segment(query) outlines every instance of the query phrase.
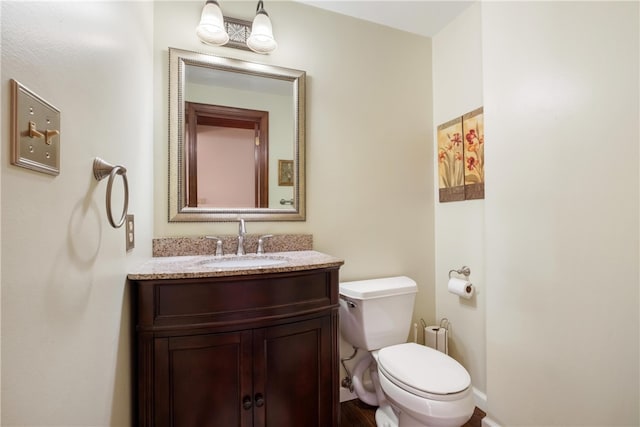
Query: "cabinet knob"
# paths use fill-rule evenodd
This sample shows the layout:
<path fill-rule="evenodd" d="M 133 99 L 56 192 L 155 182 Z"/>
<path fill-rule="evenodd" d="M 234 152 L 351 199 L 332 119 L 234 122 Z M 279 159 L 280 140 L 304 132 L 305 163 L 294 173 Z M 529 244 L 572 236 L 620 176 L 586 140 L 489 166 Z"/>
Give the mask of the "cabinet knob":
<path fill-rule="evenodd" d="M 252 407 L 252 401 L 250 396 L 244 396 L 242 400 L 242 403 L 243 409 L 248 410 L 250 410 Z"/>
<path fill-rule="evenodd" d="M 257 393 L 255 396 L 255 403 L 256 407 L 262 407 L 264 404 L 264 398 L 262 394 L 261 393 Z"/>

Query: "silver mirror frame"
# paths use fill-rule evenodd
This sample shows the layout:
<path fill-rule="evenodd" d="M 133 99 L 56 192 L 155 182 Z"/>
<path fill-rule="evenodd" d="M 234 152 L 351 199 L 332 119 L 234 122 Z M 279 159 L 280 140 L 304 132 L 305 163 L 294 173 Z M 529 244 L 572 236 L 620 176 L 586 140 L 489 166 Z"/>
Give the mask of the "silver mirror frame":
<path fill-rule="evenodd" d="M 306 72 L 287 68 L 250 62 L 173 48 L 169 48 L 169 129 L 168 218 L 169 222 L 218 222 L 235 221 L 241 218 L 251 221 L 304 221 L 306 217 L 305 184 L 305 88 Z M 196 208 L 186 206 L 184 138 L 185 114 L 184 110 L 185 74 L 187 65 L 193 65 L 231 72 L 290 81 L 293 85 L 293 95 L 295 117 L 294 124 L 295 139 L 293 156 L 294 162 L 294 198 L 293 209 L 253 208 Z"/>

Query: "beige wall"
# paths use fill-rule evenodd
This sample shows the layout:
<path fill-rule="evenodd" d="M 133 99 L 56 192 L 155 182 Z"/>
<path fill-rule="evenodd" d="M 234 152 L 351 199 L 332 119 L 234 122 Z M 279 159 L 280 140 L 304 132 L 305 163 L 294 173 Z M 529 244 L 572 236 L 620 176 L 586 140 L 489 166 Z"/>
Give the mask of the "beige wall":
<path fill-rule="evenodd" d="M 463 364 L 470 374 L 476 393 L 477 405 L 485 409 L 486 375 L 485 340 L 485 303 L 487 292 L 484 271 L 485 267 L 484 256 L 485 233 L 484 220 L 484 200 L 438 203 L 437 156 L 434 156 L 435 258 L 435 273 L 434 277 L 437 320 L 445 317 L 451 322 L 449 346 L 451 356 Z M 481 3 L 475 3 L 433 37 L 433 57 L 434 127 L 458 117 L 483 105 L 482 82 Z M 475 297 L 469 301 L 447 292 L 448 271 L 458 269 L 464 264 L 472 270 L 470 278 L 477 290 Z M 437 152 L 437 143 L 434 129 L 434 153 Z"/>
<path fill-rule="evenodd" d="M 152 231 L 152 129 L 152 3 L 128 2 L 2 2 L 1 7 L 2 164 L 1 169 L 2 258 L 1 267 L 2 318 L 2 426 L 129 426 L 131 376 L 128 295 L 124 281 L 129 267 L 150 255 Z M 9 78 L 15 78 L 61 110 L 61 172 L 57 178 L 9 165 Z M 136 215 L 136 250 L 126 254 L 124 229 L 114 230 L 107 222 L 105 210 L 106 182 L 97 183 L 92 176 L 92 163 L 95 156 L 127 166 L 131 197 L 129 210 Z M 119 181 L 114 184 L 114 193 L 122 194 Z"/>
<path fill-rule="evenodd" d="M 639 256 L 638 240 L 639 172 L 639 2 L 492 2 L 482 4 L 482 36 L 487 169 L 485 210 L 486 240 L 487 395 L 490 414 L 504 426 L 539 425 L 639 425 Z"/>
<path fill-rule="evenodd" d="M 470 7 L 433 38 L 434 96 L 434 126 L 484 103 L 487 128 L 487 200 L 441 204 L 435 202 L 436 262 L 435 286 L 437 318 L 448 317 L 453 323 L 451 354 L 469 369 L 479 398 L 485 390 L 488 402 L 482 402 L 492 418 L 503 425 L 637 425 L 639 421 L 638 392 L 638 171 L 633 166 L 638 157 L 638 4 L 575 3 L 561 5 L 526 3 L 483 3 Z M 479 292 L 474 302 L 459 300 L 446 292 L 446 272 L 463 264 L 469 265 Z"/>
<path fill-rule="evenodd" d="M 433 82 L 430 40 L 290 2 L 268 2 L 280 48 L 270 56 L 200 44 L 190 29 L 198 19 L 202 2 L 3 2 L 0 8 L 2 28 L 2 140 L 9 141 L 8 78 L 16 78 L 62 110 L 62 174 L 54 178 L 9 165 L 7 151 L 0 151 L 2 338 L 2 425 L 128 425 L 130 412 L 129 310 L 124 278 L 129 267 L 149 256 L 152 236 L 234 234 L 238 227 L 232 223 L 167 224 L 167 46 L 200 51 L 307 70 L 307 222 L 247 224 L 250 233 L 312 232 L 317 249 L 345 259 L 342 280 L 405 274 L 417 279 L 420 289 L 415 314 L 430 323 L 445 315 L 453 322 L 452 354 L 468 368 L 479 391 L 486 391 L 489 414 L 502 425 L 639 425 L 638 211 L 639 197 L 638 170 L 638 3 L 485 3 L 471 7 L 433 39 Z M 485 201 L 439 204 L 435 192 L 434 125 L 483 104 L 486 110 L 487 194 Z M 128 167 L 132 212 L 136 214 L 137 248 L 129 255 L 124 251 L 124 232 L 108 226 L 104 209 L 105 183 L 92 180 L 91 163 L 96 155 Z M 466 305 L 445 291 L 447 271 L 468 264 L 480 292 L 475 302 Z M 252 2 L 223 2 L 229 16 L 250 19 L 255 10 Z"/>
<path fill-rule="evenodd" d="M 230 48 L 206 46 L 199 42 L 193 32 L 183 30 L 195 25 L 202 7 L 201 2 L 160 2 L 155 5 L 155 179 L 155 236 L 222 234 L 237 234 L 237 223 L 167 223 L 167 65 L 167 47 L 171 46 L 303 70 L 307 71 L 307 222 L 251 223 L 247 225 L 249 233 L 313 233 L 315 249 L 346 259 L 340 279 L 351 280 L 403 274 L 414 278 L 421 286 L 416 311 L 418 317 L 434 319 L 433 268 L 433 190 L 431 84 L 431 47 L 430 40 L 293 2 L 269 2 L 267 10 L 274 22 L 274 31 L 280 47 L 271 55 L 265 56 Z M 251 19 L 256 7 L 248 2 L 225 2 L 221 7 L 228 16 Z"/>

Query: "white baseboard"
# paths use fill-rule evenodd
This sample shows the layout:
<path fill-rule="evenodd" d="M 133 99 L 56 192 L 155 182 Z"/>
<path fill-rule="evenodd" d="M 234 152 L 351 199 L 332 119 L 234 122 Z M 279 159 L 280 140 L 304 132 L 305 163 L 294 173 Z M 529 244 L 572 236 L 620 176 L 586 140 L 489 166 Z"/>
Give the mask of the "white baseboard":
<path fill-rule="evenodd" d="M 348 391 L 350 390 L 344 387 L 340 387 L 340 402 L 342 402 L 352 400 L 357 398 L 356 394 L 355 393 Z"/>
<path fill-rule="evenodd" d="M 485 393 L 481 391 L 474 387 L 472 387 L 476 407 L 477 407 L 486 413 L 487 411 L 487 397 Z"/>
<path fill-rule="evenodd" d="M 486 416 L 482 419 L 481 426 L 484 427 L 501 427 L 498 423 L 493 420 L 488 416 Z"/>
<path fill-rule="evenodd" d="M 487 401 L 487 397 L 485 393 L 473 387 L 473 393 L 476 406 L 484 412 L 488 413 Z M 497 422 L 492 419 L 487 415 L 482 420 L 481 427 L 501 427 Z"/>

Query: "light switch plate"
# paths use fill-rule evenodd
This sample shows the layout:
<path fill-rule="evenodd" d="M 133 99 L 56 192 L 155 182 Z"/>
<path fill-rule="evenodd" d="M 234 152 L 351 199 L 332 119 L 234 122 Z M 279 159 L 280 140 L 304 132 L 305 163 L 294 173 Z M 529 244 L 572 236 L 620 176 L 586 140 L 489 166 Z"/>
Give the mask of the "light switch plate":
<path fill-rule="evenodd" d="M 131 251 L 135 246 L 135 235 L 134 218 L 134 214 L 126 214 L 126 227 L 125 225 L 126 232 L 126 250 Z"/>
<path fill-rule="evenodd" d="M 60 111 L 55 107 L 12 78 L 12 164 L 40 172 L 55 175 L 60 174 Z"/>

